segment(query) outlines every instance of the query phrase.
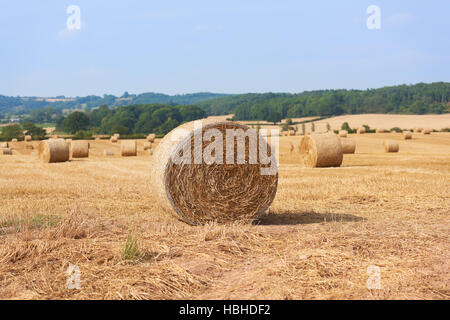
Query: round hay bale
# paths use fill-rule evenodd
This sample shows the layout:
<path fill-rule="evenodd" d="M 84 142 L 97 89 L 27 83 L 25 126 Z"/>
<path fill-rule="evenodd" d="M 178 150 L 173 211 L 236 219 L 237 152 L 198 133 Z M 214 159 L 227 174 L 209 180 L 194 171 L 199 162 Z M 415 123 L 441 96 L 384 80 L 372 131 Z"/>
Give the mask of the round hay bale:
<path fill-rule="evenodd" d="M 384 148 L 385 152 L 389 153 L 392 152 L 398 152 L 399 150 L 399 146 L 398 142 L 390 140 L 385 140 L 384 143 Z"/>
<path fill-rule="evenodd" d="M 341 139 L 343 154 L 354 154 L 356 149 L 356 142 L 354 139 L 348 138 L 343 138 L 345 139 Z"/>
<path fill-rule="evenodd" d="M 121 144 L 120 150 L 121 152 L 121 156 L 137 156 L 137 144 L 135 140 L 124 140 L 126 141 L 122 141 Z"/>
<path fill-rule="evenodd" d="M 343 148 L 340 139 L 336 135 L 328 133 L 323 134 L 312 134 L 304 137 L 300 146 L 300 154 L 301 154 L 304 166 L 313 168 L 316 167 L 338 167 L 341 165 L 343 158 Z"/>
<path fill-rule="evenodd" d="M 412 133 L 409 131 L 403 131 L 402 134 L 402 139 L 407 140 L 412 139 Z"/>
<path fill-rule="evenodd" d="M 152 143 L 150 142 L 144 142 L 144 146 L 142 147 L 144 147 L 144 151 L 152 148 Z"/>
<path fill-rule="evenodd" d="M 365 127 L 361 127 L 357 129 L 357 134 L 362 134 L 366 133 L 366 131 Z"/>
<path fill-rule="evenodd" d="M 247 126 L 242 124 L 231 122 L 219 122 L 212 120 L 202 120 L 202 128 L 195 128 L 194 122 L 187 123 L 173 130 L 165 136 L 155 150 L 152 159 L 152 166 L 151 183 L 154 188 L 155 198 L 159 199 L 159 205 L 165 211 L 170 213 L 189 224 L 198 225 L 214 221 L 220 223 L 239 221 L 249 221 L 259 218 L 269 207 L 275 197 L 278 181 L 277 165 L 275 157 L 265 139 Z M 248 137 L 246 143 L 238 143 L 235 137 L 232 144 L 234 153 L 226 146 L 227 130 L 243 130 L 239 132 L 253 135 L 255 143 L 250 143 Z M 213 146 L 221 145 L 221 149 L 217 149 L 220 154 L 216 154 L 216 148 L 211 150 L 214 141 L 205 140 L 200 145 L 194 142 L 213 132 L 223 135 Z M 260 156 L 251 164 L 250 155 L 259 154 L 258 149 L 260 145 L 264 147 L 260 151 L 265 152 L 264 145 L 267 149 L 267 156 L 268 164 L 261 163 Z M 207 163 L 204 159 L 205 154 L 214 158 L 213 162 Z M 185 151 L 187 161 L 173 161 L 178 157 L 185 157 Z M 239 155 L 244 162 L 237 161 Z M 228 152 L 232 158 L 227 157 Z M 238 147 L 241 151 L 238 155 Z"/>
<path fill-rule="evenodd" d="M 346 130 L 340 130 L 339 133 L 339 137 L 343 137 L 343 138 L 347 137 L 348 133 L 348 131 Z"/>
<path fill-rule="evenodd" d="M 9 146 L 8 142 L 0 142 L 0 148 L 8 148 Z"/>
<path fill-rule="evenodd" d="M 431 134 L 432 130 L 430 129 L 423 129 L 422 132 L 423 135 L 427 135 Z"/>
<path fill-rule="evenodd" d="M 104 156 L 112 156 L 115 154 L 113 152 L 108 150 L 104 150 Z"/>
<path fill-rule="evenodd" d="M 288 136 L 295 136 L 295 131 L 293 130 L 289 130 L 288 132 Z"/>
<path fill-rule="evenodd" d="M 48 140 L 44 140 L 39 143 L 39 156 L 42 161 L 46 163 L 64 162 L 69 160 L 70 152 L 68 144 L 66 143 L 64 139 L 52 139 Z"/>
<path fill-rule="evenodd" d="M 69 147 L 70 151 L 70 157 L 71 159 L 76 158 L 85 158 L 89 157 L 89 144 L 87 141 L 81 140 L 76 140 L 72 141 Z"/>
<path fill-rule="evenodd" d="M 376 131 L 376 133 L 385 133 L 390 132 L 386 129 L 380 128 L 377 128 Z"/>
<path fill-rule="evenodd" d="M 13 142 L 18 142 L 18 139 L 16 138 L 14 138 L 10 141 Z"/>
<path fill-rule="evenodd" d="M 34 148 L 34 146 L 30 144 L 26 144 L 25 147 L 25 149 L 33 150 Z"/>
<path fill-rule="evenodd" d="M 51 135 L 51 139 L 57 139 L 60 137 L 57 135 Z"/>
<path fill-rule="evenodd" d="M 32 139 L 31 135 L 25 135 L 24 137 L 24 141 L 27 142 L 31 141 Z"/>
<path fill-rule="evenodd" d="M 116 133 L 112 135 L 118 139 L 120 139 L 120 134 L 119 133 Z"/>
<path fill-rule="evenodd" d="M 150 142 L 153 143 L 156 137 L 155 134 L 149 134 L 146 139 Z"/>
<path fill-rule="evenodd" d="M 112 136 L 110 139 L 111 142 L 113 143 L 117 143 L 118 142 L 118 138 L 116 136 Z"/>
<path fill-rule="evenodd" d="M 424 128 L 414 128 L 413 131 L 413 133 L 421 133 L 423 129 Z"/>
<path fill-rule="evenodd" d="M 1 152 L 0 150 L 0 154 L 5 155 L 12 155 L 12 150 L 9 148 L 0 148 Z"/>

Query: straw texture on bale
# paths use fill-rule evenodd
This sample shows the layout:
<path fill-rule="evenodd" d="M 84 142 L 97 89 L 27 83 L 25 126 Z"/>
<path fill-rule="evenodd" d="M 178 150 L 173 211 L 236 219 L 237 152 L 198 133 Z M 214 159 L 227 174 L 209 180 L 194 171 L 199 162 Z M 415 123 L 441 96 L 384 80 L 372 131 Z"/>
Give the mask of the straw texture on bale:
<path fill-rule="evenodd" d="M 118 138 L 116 136 L 112 136 L 110 139 L 111 142 L 113 143 L 117 143 L 118 142 Z"/>
<path fill-rule="evenodd" d="M 25 147 L 25 149 L 28 149 L 33 150 L 34 149 L 33 145 L 29 144 L 26 144 Z"/>
<path fill-rule="evenodd" d="M 427 135 L 431 134 L 431 129 L 423 129 L 422 132 L 422 134 Z"/>
<path fill-rule="evenodd" d="M 113 152 L 108 150 L 104 150 L 104 156 L 112 156 L 115 154 Z"/>
<path fill-rule="evenodd" d="M 8 148 L 9 146 L 8 142 L 0 142 L 0 148 Z"/>
<path fill-rule="evenodd" d="M 5 155 L 12 155 L 12 150 L 9 148 L 0 148 L 1 152 L 0 150 L 0 154 Z"/>
<path fill-rule="evenodd" d="M 24 141 L 28 141 L 27 142 L 32 140 L 32 137 L 29 135 L 25 135 L 24 137 Z"/>
<path fill-rule="evenodd" d="M 300 146 L 300 154 L 301 154 L 304 166 L 313 168 L 316 167 L 338 167 L 341 165 L 343 158 L 343 148 L 340 139 L 336 135 L 328 133 L 323 134 L 312 134 L 304 137 Z"/>
<path fill-rule="evenodd" d="M 18 142 L 18 139 L 16 138 L 14 138 L 10 141 L 13 142 Z"/>
<path fill-rule="evenodd" d="M 348 138 L 345 138 L 341 139 L 343 154 L 354 154 L 356 149 L 356 142 L 354 139 Z"/>
<path fill-rule="evenodd" d="M 66 143 L 64 139 L 51 139 L 49 140 L 45 140 L 40 142 L 39 147 L 39 155 L 41 160 L 46 163 L 64 162 L 69 160 L 70 152 L 68 144 Z"/>
<path fill-rule="evenodd" d="M 362 127 L 357 129 L 357 134 L 362 134 L 366 133 L 366 131 L 365 127 Z"/>
<path fill-rule="evenodd" d="M 151 142 L 155 142 L 154 141 L 156 137 L 155 134 L 149 134 L 146 139 L 147 139 L 147 141 Z"/>
<path fill-rule="evenodd" d="M 137 154 L 137 144 L 135 140 L 124 140 L 126 141 L 122 141 L 121 144 L 120 150 L 121 152 L 121 156 L 136 156 Z"/>
<path fill-rule="evenodd" d="M 70 151 L 70 157 L 71 159 L 76 158 L 85 158 L 89 157 L 89 144 L 87 141 L 81 140 L 75 140 L 71 142 L 69 147 Z"/>
<path fill-rule="evenodd" d="M 346 130 L 340 130 L 339 133 L 339 137 L 345 137 L 343 138 L 347 137 L 348 133 L 348 131 Z"/>
<path fill-rule="evenodd" d="M 406 140 L 412 139 L 412 133 L 409 131 L 403 131 L 402 133 L 402 137 L 405 141 Z"/>
<path fill-rule="evenodd" d="M 398 142 L 390 140 L 385 140 L 384 143 L 384 148 L 385 152 L 389 153 L 392 152 L 398 152 L 399 150 L 399 146 Z"/>
<path fill-rule="evenodd" d="M 144 142 L 144 146 L 143 144 L 144 150 L 146 150 L 151 149 L 152 147 L 152 143 L 150 142 Z"/>
<path fill-rule="evenodd" d="M 211 120 L 202 120 L 202 128 L 194 129 L 194 122 L 187 123 L 175 129 L 165 136 L 155 150 L 152 159 L 152 167 L 151 182 L 162 209 L 167 212 L 190 224 L 197 225 L 215 221 L 219 223 L 238 221 L 243 221 L 247 222 L 258 218 L 267 210 L 275 197 L 278 181 L 278 174 L 276 169 L 272 174 L 261 174 L 261 169 L 270 167 L 277 168 L 275 156 L 271 154 L 270 147 L 262 136 L 257 135 L 255 131 L 242 124 L 230 122 L 219 122 Z M 227 163 L 226 158 L 227 151 L 226 132 L 228 130 L 242 130 L 246 133 L 254 133 L 257 139 L 256 145 L 250 145 L 248 137 L 244 147 L 246 161 L 242 164 L 237 163 L 237 139 L 234 139 L 234 163 Z M 200 139 L 203 134 L 214 131 L 222 134 L 223 141 L 218 140 L 223 149 L 217 149 L 219 154 L 215 154 L 216 150 L 211 148 L 211 144 L 216 141 L 206 140 L 200 145 L 195 146 L 194 139 Z M 258 145 L 265 146 L 272 163 L 262 164 L 258 155 L 256 163 L 249 164 L 249 153 L 258 154 Z M 173 157 L 183 156 L 184 152 L 190 152 L 191 163 L 171 161 Z M 202 157 L 207 150 L 216 161 L 207 164 Z M 184 133 L 183 137 L 178 137 L 181 129 Z M 194 158 L 201 159 L 194 163 Z"/>

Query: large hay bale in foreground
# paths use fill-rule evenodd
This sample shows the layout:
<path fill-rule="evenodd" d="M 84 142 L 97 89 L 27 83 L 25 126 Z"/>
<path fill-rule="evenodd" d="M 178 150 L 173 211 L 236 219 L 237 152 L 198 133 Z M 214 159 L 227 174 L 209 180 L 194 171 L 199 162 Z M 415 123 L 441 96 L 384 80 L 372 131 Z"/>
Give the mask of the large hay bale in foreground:
<path fill-rule="evenodd" d="M 202 128 L 194 128 L 194 122 L 187 123 L 173 130 L 165 136 L 155 150 L 152 159 L 152 166 L 151 183 L 154 188 L 154 194 L 163 210 L 176 216 L 187 223 L 197 225 L 215 221 L 219 223 L 238 221 L 250 221 L 258 218 L 268 209 L 276 194 L 278 179 L 277 165 L 275 157 L 265 139 L 247 126 L 232 122 L 219 122 L 211 120 L 202 120 Z M 251 144 L 249 138 L 242 139 L 243 143 L 238 143 L 234 137 L 227 146 L 227 130 L 252 135 Z M 214 141 L 208 140 L 198 145 L 193 141 L 215 132 Z M 252 155 L 258 155 L 258 150 L 267 156 L 268 164 L 264 164 L 259 156 L 254 159 Z M 210 162 L 203 160 L 205 155 L 209 158 Z M 178 161 L 179 157 L 183 157 L 187 161 Z M 250 163 L 250 155 L 254 162 Z M 238 161 L 238 157 L 245 162 Z"/>
<path fill-rule="evenodd" d="M 147 139 L 147 141 L 152 143 L 154 142 L 156 137 L 155 134 L 149 134 L 146 139 Z"/>
<path fill-rule="evenodd" d="M 64 162 L 69 160 L 70 152 L 68 145 L 64 139 L 51 139 L 49 140 L 44 140 L 39 143 L 39 156 L 42 161 L 46 163 Z"/>
<path fill-rule="evenodd" d="M 8 142 L 0 142 L 0 148 L 8 148 L 9 146 Z"/>
<path fill-rule="evenodd" d="M 384 143 L 384 148 L 385 152 L 389 153 L 394 152 L 398 152 L 399 150 L 399 146 L 398 142 L 390 140 L 385 140 Z"/>
<path fill-rule="evenodd" d="M 28 142 L 31 141 L 32 141 L 32 139 L 31 135 L 25 135 L 24 137 L 24 141 Z"/>
<path fill-rule="evenodd" d="M 340 136 L 338 137 L 343 137 L 343 138 L 347 137 L 348 133 L 348 131 L 346 130 L 340 130 L 338 135 Z"/>
<path fill-rule="evenodd" d="M 432 130 L 430 129 L 423 129 L 422 132 L 423 135 L 427 135 L 431 134 Z"/>
<path fill-rule="evenodd" d="M 0 154 L 5 155 L 12 155 L 12 150 L 9 148 L 0 148 Z"/>
<path fill-rule="evenodd" d="M 137 156 L 137 144 L 135 140 L 126 140 L 121 142 L 121 149 L 120 147 L 121 152 L 121 156 Z"/>
<path fill-rule="evenodd" d="M 343 151 L 341 141 L 336 135 L 328 133 L 322 134 L 313 134 L 304 137 L 300 145 L 300 154 L 301 154 L 304 166 L 313 168 L 316 167 L 338 167 L 341 165 L 343 158 Z"/>
<path fill-rule="evenodd" d="M 365 127 L 361 127 L 357 129 L 357 134 L 362 134 L 366 133 L 366 131 Z"/>
<path fill-rule="evenodd" d="M 70 151 L 70 157 L 71 159 L 76 158 L 85 158 L 89 157 L 89 144 L 87 141 L 81 140 L 75 140 L 71 142 L 69 147 Z"/>
<path fill-rule="evenodd" d="M 354 139 L 348 138 L 345 138 L 341 139 L 343 154 L 354 154 L 356 149 L 356 142 Z"/>
<path fill-rule="evenodd" d="M 402 134 L 402 139 L 407 140 L 412 139 L 412 133 L 409 131 L 403 131 Z"/>

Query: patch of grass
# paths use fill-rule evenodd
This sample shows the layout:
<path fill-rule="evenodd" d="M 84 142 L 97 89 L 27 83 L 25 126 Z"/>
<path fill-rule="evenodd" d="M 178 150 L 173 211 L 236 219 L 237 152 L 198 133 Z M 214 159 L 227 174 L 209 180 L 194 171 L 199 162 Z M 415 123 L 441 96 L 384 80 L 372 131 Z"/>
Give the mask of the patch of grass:
<path fill-rule="evenodd" d="M 13 228 L 18 229 L 23 226 L 27 226 L 31 229 L 41 229 L 49 227 L 55 227 L 58 223 L 60 221 L 60 217 L 56 215 L 48 214 L 43 214 L 39 213 L 28 218 L 16 217 L 11 217 L 1 220 L 0 221 L 0 228 Z"/>
<path fill-rule="evenodd" d="M 140 259 L 141 255 L 139 248 L 138 239 L 138 238 L 129 233 L 126 240 L 125 246 L 122 253 L 122 259 L 126 261 L 136 261 Z"/>

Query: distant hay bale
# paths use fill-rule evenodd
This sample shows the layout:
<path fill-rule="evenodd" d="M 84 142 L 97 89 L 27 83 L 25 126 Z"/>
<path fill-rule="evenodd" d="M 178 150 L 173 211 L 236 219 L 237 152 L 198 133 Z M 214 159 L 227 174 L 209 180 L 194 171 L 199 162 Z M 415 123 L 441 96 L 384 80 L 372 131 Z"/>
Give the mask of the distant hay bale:
<path fill-rule="evenodd" d="M 152 148 L 152 143 L 150 142 L 144 142 L 144 146 L 142 147 L 144 147 L 144 151 Z"/>
<path fill-rule="evenodd" d="M 295 136 L 295 131 L 293 130 L 289 130 L 288 132 L 288 136 Z"/>
<path fill-rule="evenodd" d="M 70 151 L 70 157 L 71 159 L 76 158 L 85 158 L 89 157 L 89 144 L 87 141 L 81 140 L 76 140 L 72 141 L 69 147 Z"/>
<path fill-rule="evenodd" d="M 288 136 L 288 132 L 287 131 L 283 131 L 282 134 L 284 136 Z"/>
<path fill-rule="evenodd" d="M 380 128 L 377 128 L 376 131 L 376 133 L 385 133 L 390 132 L 386 129 Z"/>
<path fill-rule="evenodd" d="M 154 198 L 158 199 L 158 204 L 165 211 L 190 224 L 196 225 L 214 222 L 223 223 L 237 221 L 247 222 L 259 218 L 268 208 L 275 197 L 278 181 L 278 177 L 275 156 L 271 154 L 271 149 L 264 138 L 245 125 L 233 122 L 219 122 L 211 120 L 203 120 L 201 129 L 194 130 L 193 122 L 187 123 L 173 130 L 163 138 L 155 150 L 152 159 L 151 185 L 154 189 Z M 247 143 L 238 143 L 242 147 L 241 154 L 237 154 L 238 144 L 234 137 L 232 160 L 226 157 L 228 147 L 226 141 L 226 130 L 231 130 L 235 133 L 240 129 L 242 133 L 253 135 L 256 146 L 247 139 Z M 197 137 L 211 132 L 220 133 L 223 138 L 217 151 L 221 153 L 216 155 L 216 148 L 211 150 L 212 140 L 205 141 L 196 149 L 194 141 Z M 259 155 L 254 163 L 249 163 L 250 154 L 257 154 L 260 145 L 268 151 L 267 156 L 270 164 L 262 164 Z M 211 163 L 206 163 L 203 159 L 204 154 L 210 154 L 215 160 Z M 173 158 L 183 157 L 186 151 L 188 161 L 174 162 Z M 237 163 L 238 156 L 244 157 L 244 163 Z M 263 174 L 265 168 L 271 172 Z M 200 159 L 200 161 L 196 164 L 194 159 Z"/>
<path fill-rule="evenodd" d="M 356 149 L 356 142 L 354 139 L 348 138 L 345 138 L 341 139 L 343 154 L 354 154 Z"/>
<path fill-rule="evenodd" d="M 418 133 L 422 132 L 423 128 L 414 128 L 413 131 L 413 133 Z"/>
<path fill-rule="evenodd" d="M 341 165 L 343 158 L 343 148 L 340 139 L 336 135 L 328 133 L 322 134 L 312 134 L 304 137 L 300 145 L 300 154 L 301 154 L 304 166 L 313 168 L 316 167 L 338 167 Z"/>
<path fill-rule="evenodd" d="M 362 134 L 366 133 L 366 131 L 365 127 L 361 127 L 357 129 L 357 134 Z"/>
<path fill-rule="evenodd" d="M 51 135 L 51 139 L 57 139 L 60 137 L 57 135 Z"/>
<path fill-rule="evenodd" d="M 149 134 L 146 139 L 148 139 L 146 140 L 152 143 L 154 142 L 156 137 L 155 134 Z"/>
<path fill-rule="evenodd" d="M 0 148 L 8 148 L 9 146 L 8 142 L 0 142 Z"/>
<path fill-rule="evenodd" d="M 12 155 L 12 150 L 9 148 L 0 148 L 1 152 L 0 150 L 0 154 L 5 155 Z"/>
<path fill-rule="evenodd" d="M 116 136 L 112 136 L 110 139 L 111 142 L 113 143 L 117 143 L 118 142 L 118 138 Z"/>
<path fill-rule="evenodd" d="M 431 134 L 432 130 L 430 129 L 423 129 L 422 132 L 423 135 L 427 135 Z"/>
<path fill-rule="evenodd" d="M 120 150 L 121 152 L 121 156 L 136 156 L 137 154 L 137 144 L 135 140 L 124 140 L 126 141 L 122 141 L 121 144 Z"/>
<path fill-rule="evenodd" d="M 343 137 L 343 138 L 347 137 L 348 133 L 348 131 L 346 130 L 340 130 L 339 133 L 339 137 Z"/>
<path fill-rule="evenodd" d="M 108 150 L 104 150 L 104 156 L 112 156 L 115 154 L 113 152 Z"/>
<path fill-rule="evenodd" d="M 24 137 L 24 141 L 28 142 L 32 140 L 32 139 L 31 135 L 25 135 Z"/>
<path fill-rule="evenodd" d="M 116 134 L 112 135 L 118 139 L 120 139 L 120 134 L 118 133 L 114 133 Z"/>
<path fill-rule="evenodd" d="M 50 139 L 48 140 L 44 140 L 39 143 L 39 155 L 41 160 L 46 163 L 64 162 L 69 160 L 70 152 L 68 145 L 64 139 Z"/>
<path fill-rule="evenodd" d="M 390 140 L 385 140 L 384 143 L 384 148 L 385 152 L 389 153 L 392 152 L 398 152 L 399 150 L 399 146 L 398 142 Z"/>
<path fill-rule="evenodd" d="M 402 134 L 402 139 L 407 140 L 412 139 L 412 133 L 409 131 L 403 131 Z"/>
<path fill-rule="evenodd" d="M 10 141 L 13 142 L 18 142 L 18 139 L 16 138 L 14 138 Z"/>

